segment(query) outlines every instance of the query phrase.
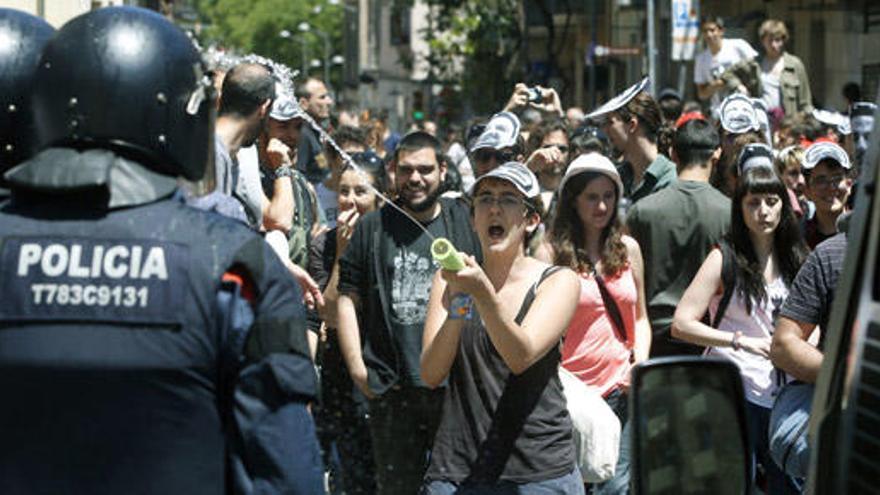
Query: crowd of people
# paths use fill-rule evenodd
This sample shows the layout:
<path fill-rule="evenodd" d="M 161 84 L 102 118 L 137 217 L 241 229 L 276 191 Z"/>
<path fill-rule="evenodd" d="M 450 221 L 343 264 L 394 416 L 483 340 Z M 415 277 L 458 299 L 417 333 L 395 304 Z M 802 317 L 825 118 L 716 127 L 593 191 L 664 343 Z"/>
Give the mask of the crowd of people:
<path fill-rule="evenodd" d="M 702 24 L 706 50 L 695 60 L 697 96 L 705 103 L 686 101 L 674 89 L 659 92 L 655 99 L 645 78 L 587 114 L 577 107 L 564 109 L 555 89 L 515 84 L 510 99 L 495 115 L 474 118 L 462 127 L 420 120 L 400 134 L 389 128 L 387 116 L 355 105 L 336 106 L 325 80 L 294 76 L 283 64 L 259 56 L 206 55 L 205 73 L 192 76 L 202 57 L 181 32 L 154 14 L 131 8 L 101 9 L 37 38 L 33 27 L 22 28 L 15 35 L 33 48 L 30 64 L 10 67 L 31 74 L 16 90 L 25 95 L 17 105 L 37 116 L 5 129 L 4 184 L 12 196 L 0 204 L 4 269 L 0 286 L 19 309 L 0 309 L 0 367 L 5 385 L 20 377 L 36 384 L 60 381 L 71 404 L 110 390 L 141 408 L 131 421 L 174 423 L 143 440 L 152 449 L 135 460 L 146 464 L 170 448 L 157 443 L 174 436 L 174 445 L 187 444 L 199 469 L 154 477 L 155 487 L 177 493 L 203 479 L 226 480 L 241 493 L 427 494 L 628 493 L 630 483 L 630 419 L 626 408 L 632 367 L 655 356 L 703 354 L 732 360 L 740 367 L 748 409 L 755 483 L 768 493 L 799 493 L 808 451 L 789 447 L 803 432 L 793 423 L 806 406 L 775 403 L 793 395 L 808 396 L 822 361 L 822 344 L 834 288 L 843 263 L 846 218 L 877 106 L 854 100 L 845 113 L 814 109 L 807 69 L 785 50 L 786 24 L 768 19 L 758 32 L 764 48 L 761 56 L 745 41 L 724 38 L 724 21 L 708 17 Z M 112 417 L 128 405 L 68 407 L 56 428 L 41 433 L 47 445 L 28 450 L 0 448 L 0 476 L 24 493 L 41 477 L 99 487 L 67 454 L 47 451 L 70 429 L 81 457 L 118 455 L 116 436 L 144 438 Z M 60 276 L 76 281 L 75 241 L 92 250 L 92 279 L 113 274 L 108 241 L 164 250 L 161 277 L 144 285 L 156 296 L 136 309 L 59 305 L 25 297 L 33 291 L 24 284 Z M 619 455 L 613 477 L 586 485 L 581 474 L 559 371 L 561 365 L 602 398 L 620 422 Z M 219 411 L 187 419 L 219 433 L 220 464 L 180 422 L 189 409 L 150 387 L 150 369 L 195 369 Z M 0 421 L 22 425 L 9 447 L 45 424 L 46 406 L 18 382 L 26 403 L 0 412 Z M 112 45 L 126 29 L 154 33 L 153 48 L 133 70 L 123 50 L 91 50 L 92 43 Z M 463 255 L 461 270 L 442 269 L 432 256 L 432 242 L 444 237 Z M 120 102 L 108 89 L 143 105 L 115 118 L 102 110 Z M 86 328 L 86 347 L 68 337 L 46 344 L 60 327 Z M 88 66 L 157 73 L 123 80 Z M 67 469 L 47 476 L 34 455 L 59 460 Z M 191 80 L 164 72 L 171 66 L 149 58 L 181 60 Z M 74 345 L 77 353 L 44 373 L 33 372 Z M 223 362 L 218 372 L 203 360 L 192 363 L 192 348 Z M 84 418 L 114 425 L 106 432 L 82 429 Z M 90 354 L 90 343 L 111 337 L 113 349 Z M 37 21 L 1 10 L 0 16 L 30 27 Z M 80 49 L 96 58 L 75 66 L 70 50 Z M 145 397 L 121 389 L 134 379 Z M 87 372 L 115 369 L 104 382 Z M 95 25 L 106 28 L 106 34 L 94 41 Z M 151 409 L 176 412 L 160 420 Z M 195 386 L 180 382 L 184 396 Z"/>

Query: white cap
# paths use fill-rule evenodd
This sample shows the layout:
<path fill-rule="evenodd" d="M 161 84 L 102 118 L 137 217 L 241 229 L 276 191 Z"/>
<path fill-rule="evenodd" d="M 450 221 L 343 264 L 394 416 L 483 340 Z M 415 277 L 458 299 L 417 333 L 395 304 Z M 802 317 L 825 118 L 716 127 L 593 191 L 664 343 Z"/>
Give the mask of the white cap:
<path fill-rule="evenodd" d="M 807 148 L 804 157 L 802 165 L 803 169 L 811 170 L 823 160 L 832 160 L 836 162 L 845 169 L 849 170 L 852 166 L 848 155 L 844 149 L 837 144 L 827 141 L 822 141 L 814 143 Z"/>
<path fill-rule="evenodd" d="M 821 123 L 826 125 L 835 127 L 840 134 L 849 134 L 852 132 L 849 120 L 848 118 L 839 112 L 819 109 L 814 109 L 812 112 L 812 116 Z"/>
<path fill-rule="evenodd" d="M 725 98 L 722 103 L 720 109 L 720 117 L 722 128 L 729 133 L 734 134 L 742 134 L 751 131 L 756 131 L 760 130 L 760 121 L 753 101 L 747 96 L 740 93 L 734 93 Z"/>
<path fill-rule="evenodd" d="M 592 172 L 603 174 L 613 181 L 617 187 L 618 196 L 618 200 L 623 197 L 624 191 L 623 184 L 617 169 L 611 161 L 607 157 L 595 152 L 590 152 L 581 155 L 571 162 L 561 182 L 558 191 L 562 192 L 569 180 L 573 177 L 583 173 Z"/>
<path fill-rule="evenodd" d="M 520 162 L 510 161 L 503 164 L 495 168 L 478 178 L 471 187 L 470 192 L 472 196 L 480 182 L 489 178 L 493 178 L 503 180 L 510 183 L 521 193 L 527 198 L 531 199 L 537 197 L 540 193 L 540 186 L 536 177 L 533 172 Z"/>
<path fill-rule="evenodd" d="M 744 146 L 739 155 L 737 162 L 737 167 L 739 175 L 743 175 L 748 169 L 759 167 L 765 167 L 774 170 L 773 162 L 774 158 L 774 154 L 771 147 L 763 143 L 752 143 Z"/>
<path fill-rule="evenodd" d="M 485 128 L 474 143 L 470 151 L 473 152 L 479 149 L 486 148 L 490 148 L 498 150 L 509 147 L 514 146 L 520 133 L 520 120 L 516 115 L 510 112 L 504 111 L 494 115 L 487 124 Z"/>
<path fill-rule="evenodd" d="M 648 88 L 649 78 L 645 78 L 625 90 L 584 117 L 587 119 L 592 119 L 617 110 L 623 107 L 637 95 Z"/>
<path fill-rule="evenodd" d="M 270 118 L 280 121 L 287 121 L 296 118 L 303 118 L 304 112 L 291 94 L 285 90 L 281 84 L 276 84 L 276 97 L 272 105 L 270 112 Z"/>

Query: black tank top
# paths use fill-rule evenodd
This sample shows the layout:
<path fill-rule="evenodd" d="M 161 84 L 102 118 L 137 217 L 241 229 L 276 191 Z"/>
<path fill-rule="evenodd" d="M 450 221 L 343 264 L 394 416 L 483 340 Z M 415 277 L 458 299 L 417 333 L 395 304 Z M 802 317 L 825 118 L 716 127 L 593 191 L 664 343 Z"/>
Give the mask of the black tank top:
<path fill-rule="evenodd" d="M 480 319 L 476 318 L 465 323 L 461 331 L 459 349 L 451 370 L 443 407 L 442 421 L 436 436 L 426 477 L 430 480 L 446 480 L 458 483 L 465 482 L 493 483 L 501 480 L 521 483 L 546 480 L 562 476 L 574 470 L 575 460 L 571 423 L 558 374 L 560 359 L 559 347 L 555 346 L 522 374 L 514 375 L 494 347 Z M 532 303 L 537 286 L 560 267 L 549 267 L 528 291 L 515 321 L 520 324 Z"/>

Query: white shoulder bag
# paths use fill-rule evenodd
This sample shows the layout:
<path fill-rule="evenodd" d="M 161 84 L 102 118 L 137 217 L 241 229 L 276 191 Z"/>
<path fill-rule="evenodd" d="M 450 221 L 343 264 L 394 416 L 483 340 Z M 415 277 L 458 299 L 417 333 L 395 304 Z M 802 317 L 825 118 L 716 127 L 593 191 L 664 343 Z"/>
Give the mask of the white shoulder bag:
<path fill-rule="evenodd" d="M 621 425 L 616 415 L 600 395 L 588 387 L 578 378 L 560 365 L 559 374 L 567 404 L 567 408 L 572 421 L 576 460 L 584 482 L 595 483 L 606 481 L 613 477 L 618 459 Z"/>

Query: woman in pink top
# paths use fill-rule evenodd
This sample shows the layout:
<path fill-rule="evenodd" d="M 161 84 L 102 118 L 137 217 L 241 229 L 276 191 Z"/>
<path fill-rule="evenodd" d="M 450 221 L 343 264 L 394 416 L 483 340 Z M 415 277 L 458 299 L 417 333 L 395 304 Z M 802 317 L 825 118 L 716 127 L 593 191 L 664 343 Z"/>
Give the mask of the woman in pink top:
<path fill-rule="evenodd" d="M 648 358 L 651 340 L 651 329 L 647 316 L 644 292 L 643 261 L 640 249 L 635 240 L 623 234 L 618 214 L 618 202 L 623 193 L 622 182 L 614 165 L 599 153 L 588 153 L 580 156 L 571 163 L 561 184 L 556 216 L 543 254 L 552 258 L 555 264 L 573 268 L 581 277 L 579 304 L 565 335 L 562 357 L 562 365 L 601 394 L 618 416 L 623 426 L 619 459 L 614 478 L 597 487 L 594 493 L 625 493 L 629 482 L 629 425 L 627 419 L 627 395 L 632 365 Z"/>

